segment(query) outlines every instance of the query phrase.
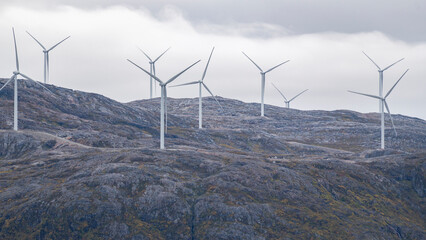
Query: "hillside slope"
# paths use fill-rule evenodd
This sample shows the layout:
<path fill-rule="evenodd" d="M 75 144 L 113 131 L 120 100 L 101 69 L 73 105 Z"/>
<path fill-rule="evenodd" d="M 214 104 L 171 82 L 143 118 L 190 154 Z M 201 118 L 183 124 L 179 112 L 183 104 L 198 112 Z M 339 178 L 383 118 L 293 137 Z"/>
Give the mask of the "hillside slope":
<path fill-rule="evenodd" d="M 266 105 L 264 118 L 259 116 L 259 104 L 245 103 L 230 99 L 218 98 L 225 111 L 220 110 L 212 98 L 204 98 L 205 129 L 197 130 L 197 99 L 169 99 L 169 128 L 166 137 L 166 150 L 158 150 L 159 99 L 145 100 L 123 104 L 99 95 L 70 90 L 49 85 L 53 95 L 30 82 L 20 82 L 20 132 L 11 131 L 13 116 L 13 88 L 7 87 L 0 95 L 0 239 L 7 239 L 282 239 L 425 239 L 425 210 L 426 124 L 424 120 L 398 115 L 393 115 L 399 136 L 394 135 L 391 129 L 386 129 L 388 150 L 378 150 L 380 136 L 378 115 L 341 110 L 337 111 L 302 111 Z"/>

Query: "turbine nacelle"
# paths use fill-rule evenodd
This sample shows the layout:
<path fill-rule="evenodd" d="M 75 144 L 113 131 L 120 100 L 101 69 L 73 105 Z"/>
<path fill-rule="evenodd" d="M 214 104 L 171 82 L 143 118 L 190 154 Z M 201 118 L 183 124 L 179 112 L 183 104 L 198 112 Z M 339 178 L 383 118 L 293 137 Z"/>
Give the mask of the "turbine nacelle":
<path fill-rule="evenodd" d="M 144 72 L 148 75 L 153 79 L 158 82 L 161 87 L 161 104 L 160 125 L 160 149 L 164 149 L 164 142 L 165 134 L 164 136 L 165 128 L 167 133 L 167 84 L 171 83 L 173 81 L 178 77 L 185 72 L 190 68 L 196 64 L 202 60 L 200 60 L 194 63 L 182 71 L 171 78 L 167 81 L 163 81 L 151 73 L 146 70 L 135 63 L 128 59 L 126 60 Z"/>
<path fill-rule="evenodd" d="M 248 55 L 243 52 L 242 52 L 247 58 L 249 61 L 253 63 L 258 70 L 260 70 L 261 78 L 261 115 L 263 118 L 264 114 L 264 100 L 265 84 L 266 74 L 284 64 L 290 61 L 290 60 L 285 61 L 273 67 L 266 71 L 265 71 L 251 59 Z"/>
<path fill-rule="evenodd" d="M 46 47 L 32 35 L 27 31 L 26 31 L 29 36 L 38 43 L 43 50 L 42 51 L 44 54 L 44 83 L 47 83 L 49 79 L 49 52 L 55 48 L 70 37 L 71 36 L 69 36 L 65 38 L 48 49 L 44 48 Z"/>
<path fill-rule="evenodd" d="M 16 69 L 13 73 L 12 77 L 0 88 L 1 92 L 7 85 L 13 81 L 14 83 L 14 115 L 13 126 L 13 130 L 18 131 L 18 81 L 17 76 L 19 75 L 23 77 L 24 79 L 32 81 L 39 85 L 51 93 L 53 93 L 51 91 L 41 84 L 31 78 L 20 72 L 18 54 L 18 52 L 16 40 L 14 28 L 12 28 L 13 38 L 15 51 Z"/>
<path fill-rule="evenodd" d="M 148 54 L 144 52 L 141 48 L 138 48 L 146 57 L 147 58 L 150 65 L 150 100 L 153 96 L 153 84 L 156 88 L 157 85 L 152 81 L 153 79 L 152 75 L 156 76 L 156 71 L 155 64 L 170 48 L 170 47 L 166 50 L 155 59 L 154 60 L 148 56 Z"/>
<path fill-rule="evenodd" d="M 291 101 L 292 101 L 305 92 L 309 90 L 310 89 L 307 89 L 301 92 L 289 100 L 285 97 L 283 93 L 274 85 L 276 84 L 271 83 L 273 86 L 280 94 L 282 96 L 287 107 L 288 109 L 289 107 L 289 105 Z"/>
<path fill-rule="evenodd" d="M 215 96 L 203 81 L 204 81 L 209 64 L 214 50 L 215 48 L 213 47 L 211 51 L 210 55 L 205 68 L 201 79 L 200 80 L 186 83 L 172 86 L 170 87 L 176 87 L 180 86 L 193 85 L 198 84 L 199 86 L 199 129 L 202 129 L 202 89 L 204 86 L 204 89 L 208 91 L 223 111 L 224 111 L 223 108 Z"/>
<path fill-rule="evenodd" d="M 405 58 L 400 59 L 397 61 L 382 69 L 383 68 L 379 67 L 377 63 L 373 61 L 373 59 L 368 56 L 364 51 L 363 53 L 378 69 L 379 74 L 381 72 L 383 72 L 391 67 L 396 64 L 405 59 Z"/>
<path fill-rule="evenodd" d="M 368 94 L 358 92 L 350 91 L 349 92 L 356 94 L 365 96 L 377 99 L 379 99 L 381 103 L 386 109 L 388 113 L 391 120 L 392 126 L 396 136 L 397 134 L 396 129 L 394 125 L 391 113 L 388 105 L 386 101 L 386 99 L 390 94 L 396 86 L 405 75 L 408 71 L 410 69 L 407 69 L 401 76 L 387 93 L 384 97 Z M 384 111 L 381 111 L 382 117 L 382 130 L 381 128 L 382 134 L 382 149 L 384 149 Z"/>

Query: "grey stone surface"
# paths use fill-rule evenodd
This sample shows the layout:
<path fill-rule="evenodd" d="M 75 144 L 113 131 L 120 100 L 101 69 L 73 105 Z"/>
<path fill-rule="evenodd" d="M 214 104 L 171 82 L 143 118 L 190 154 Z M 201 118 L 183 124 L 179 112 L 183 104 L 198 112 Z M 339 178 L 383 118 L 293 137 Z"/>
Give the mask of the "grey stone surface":
<path fill-rule="evenodd" d="M 197 99 L 169 99 L 169 128 L 166 137 L 166 150 L 158 150 L 159 99 L 145 100 L 122 104 L 99 95 L 48 86 L 54 94 L 50 94 L 29 82 L 20 82 L 20 132 L 10 131 L 13 108 L 11 88 L 7 87 L 0 95 L 0 239 L 340 239 L 425 239 L 425 210 L 426 124 L 424 120 L 394 114 L 398 136 L 393 135 L 392 129 L 386 129 L 388 150 L 377 150 L 380 136 L 378 115 L 341 110 L 337 111 L 302 111 L 266 105 L 266 117 L 257 116 L 260 110 L 259 104 L 247 103 L 229 99 L 218 98 L 226 111 L 220 112 L 212 98 L 204 98 L 205 129 L 197 130 Z"/>

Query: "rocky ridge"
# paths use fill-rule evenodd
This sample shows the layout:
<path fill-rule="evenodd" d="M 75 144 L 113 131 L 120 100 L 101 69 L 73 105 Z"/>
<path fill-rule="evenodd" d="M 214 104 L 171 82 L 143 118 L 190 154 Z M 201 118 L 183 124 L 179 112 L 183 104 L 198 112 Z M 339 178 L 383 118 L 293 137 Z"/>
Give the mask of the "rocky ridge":
<path fill-rule="evenodd" d="M 165 151 L 158 150 L 159 98 L 122 104 L 100 95 L 70 90 L 48 85 L 53 95 L 30 82 L 20 81 L 20 132 L 11 131 L 13 116 L 13 90 L 9 85 L 0 95 L 0 239 L 7 239 L 206 239 L 328 239 L 332 238 L 365 239 L 423 239 L 425 235 L 425 196 L 426 122 L 420 119 L 399 115 L 393 115 L 399 136 L 394 136 L 392 128 L 386 129 L 388 151 L 377 150 L 380 138 L 378 114 L 363 114 L 347 110 L 331 111 L 302 111 L 265 105 L 266 118 L 259 117 L 259 104 L 242 102 L 218 97 L 224 111 L 220 110 L 212 98 L 204 98 L 205 129 L 198 130 L 198 99 L 169 99 L 169 125 Z M 6 81 L 0 79 L 0 86 Z"/>

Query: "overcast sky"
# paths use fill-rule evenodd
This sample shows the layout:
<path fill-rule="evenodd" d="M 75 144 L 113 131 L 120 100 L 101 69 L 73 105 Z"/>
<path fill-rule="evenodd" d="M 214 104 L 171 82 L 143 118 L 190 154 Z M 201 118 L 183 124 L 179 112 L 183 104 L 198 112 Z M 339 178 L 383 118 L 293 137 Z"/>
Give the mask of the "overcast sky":
<path fill-rule="evenodd" d="M 387 99 L 392 112 L 426 119 L 426 66 L 426 33 L 424 29 L 426 6 L 426 1 L 420 0 L 401 1 L 397 0 L 353 1 L 323 0 L 233 0 L 143 0 L 77 0 L 73 1 L 57 0 L 0 1 L 0 77 L 10 77 L 14 67 L 13 42 L 11 27 L 16 29 L 22 72 L 38 80 L 43 80 L 43 56 L 40 46 L 24 32 L 29 31 L 45 45 L 50 46 L 71 34 L 69 39 L 52 51 L 50 55 L 51 83 L 59 86 L 102 94 L 122 102 L 149 98 L 149 79 L 143 72 L 126 62 L 127 57 L 149 70 L 149 63 L 136 47 L 141 48 L 154 58 L 170 46 L 172 47 L 157 63 L 157 75 L 165 80 L 199 59 L 200 63 L 176 80 L 176 84 L 198 80 L 201 76 L 211 48 L 216 47 L 205 81 L 216 95 L 251 102 L 260 102 L 260 75 L 255 66 L 242 55 L 241 51 L 245 52 L 261 67 L 267 69 L 285 60 L 292 61 L 267 74 L 265 103 L 283 106 L 282 98 L 272 86 L 271 82 L 278 86 L 286 96 L 291 97 L 306 88 L 311 89 L 292 103 L 292 107 L 302 109 L 347 109 L 364 112 L 376 112 L 379 108 L 376 100 L 345 92 L 351 90 L 374 94 L 378 94 L 378 73 L 376 68 L 361 52 L 366 51 L 382 68 L 401 58 L 406 59 L 385 72 L 384 87 L 385 93 L 406 69 L 411 69 Z M 169 96 L 176 98 L 197 96 L 197 86 L 168 89 Z"/>

